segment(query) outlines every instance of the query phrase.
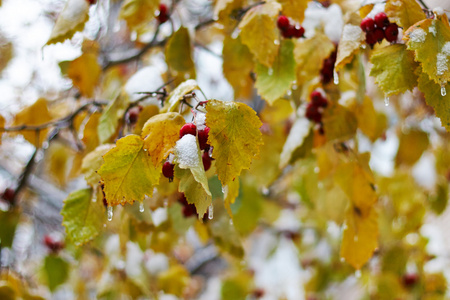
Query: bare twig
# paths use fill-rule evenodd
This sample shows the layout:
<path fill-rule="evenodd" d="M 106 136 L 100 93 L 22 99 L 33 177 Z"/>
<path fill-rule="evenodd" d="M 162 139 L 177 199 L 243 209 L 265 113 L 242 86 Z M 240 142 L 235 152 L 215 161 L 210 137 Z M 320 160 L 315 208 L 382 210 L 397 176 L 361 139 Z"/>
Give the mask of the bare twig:
<path fill-rule="evenodd" d="M 429 10 L 428 6 L 422 1 L 424 0 L 418 0 L 418 2 L 422 5 L 424 9 Z"/>

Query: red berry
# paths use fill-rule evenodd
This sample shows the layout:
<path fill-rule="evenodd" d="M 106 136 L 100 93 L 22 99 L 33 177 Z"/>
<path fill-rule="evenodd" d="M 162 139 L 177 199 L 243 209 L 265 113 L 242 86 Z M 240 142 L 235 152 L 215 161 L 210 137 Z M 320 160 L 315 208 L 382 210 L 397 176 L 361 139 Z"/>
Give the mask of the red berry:
<path fill-rule="evenodd" d="M 375 23 L 373 19 L 369 18 L 366 18 L 362 20 L 360 24 L 360 28 L 367 33 L 373 31 L 375 28 Z"/>
<path fill-rule="evenodd" d="M 44 238 L 44 243 L 49 249 L 52 253 L 56 253 L 60 251 L 60 250 L 64 248 L 64 243 L 60 241 L 56 241 L 49 235 L 45 235 Z"/>
<path fill-rule="evenodd" d="M 277 25 L 279 29 L 283 31 L 287 29 L 289 29 L 288 28 L 290 24 L 289 20 L 286 16 L 282 15 L 278 17 L 277 21 Z"/>
<path fill-rule="evenodd" d="M 308 119 L 315 122 L 316 123 L 320 123 L 322 118 L 322 116 L 318 109 L 317 105 L 316 107 L 312 102 L 310 102 L 307 107 L 305 115 Z"/>
<path fill-rule="evenodd" d="M 196 125 L 192 123 L 186 123 L 185 126 L 184 124 L 180 130 L 180 138 L 187 134 L 196 135 Z"/>
<path fill-rule="evenodd" d="M 289 27 L 281 32 L 283 37 L 286 38 L 292 38 L 295 34 L 295 27 L 291 25 Z"/>
<path fill-rule="evenodd" d="M 199 145 L 201 150 L 204 150 L 209 148 L 209 144 L 207 142 L 209 134 L 210 129 L 209 127 L 205 127 L 205 129 L 201 130 L 198 131 L 198 135 Z"/>
<path fill-rule="evenodd" d="M 210 157 L 208 152 L 204 152 L 202 155 L 202 160 L 205 172 L 209 170 L 211 166 L 211 157 Z"/>
<path fill-rule="evenodd" d="M 381 42 L 384 38 L 384 31 L 382 29 L 378 28 L 377 28 L 373 31 L 374 37 L 377 40 L 375 41 Z"/>
<path fill-rule="evenodd" d="M 6 188 L 3 193 L 2 196 L 3 199 L 11 204 L 13 203 L 15 196 L 15 190 L 11 188 Z"/>
<path fill-rule="evenodd" d="M 97 3 L 97 0 L 87 0 L 87 2 L 91 5 L 93 5 Z"/>
<path fill-rule="evenodd" d="M 384 35 L 387 41 L 389 42 L 393 42 L 397 40 L 398 34 L 398 25 L 394 23 L 392 23 L 388 25 L 384 32 Z"/>
<path fill-rule="evenodd" d="M 377 27 L 381 29 L 389 25 L 389 21 L 387 15 L 383 12 L 381 12 L 374 16 L 374 21 Z"/>
<path fill-rule="evenodd" d="M 183 214 L 186 218 L 191 216 L 197 214 L 196 208 L 194 204 L 187 204 L 185 207 L 184 205 L 182 210 Z"/>
<path fill-rule="evenodd" d="M 127 122 L 127 123 L 132 124 L 132 125 L 136 123 L 139 115 L 139 113 L 142 109 L 139 108 L 139 106 L 137 106 L 132 108 L 128 111 Z"/>
<path fill-rule="evenodd" d="M 255 288 L 257 289 L 253 290 L 252 295 L 254 298 L 258 299 L 264 296 L 265 292 L 262 288 Z"/>
<path fill-rule="evenodd" d="M 366 32 L 366 43 L 372 46 L 377 42 L 377 40 L 373 31 L 368 31 L 370 32 Z"/>
<path fill-rule="evenodd" d="M 299 38 L 300 38 L 304 36 L 305 30 L 304 28 L 300 26 L 300 28 L 295 28 L 294 31 L 294 37 Z"/>
<path fill-rule="evenodd" d="M 317 107 L 326 107 L 328 103 L 327 99 L 323 97 L 321 93 L 317 91 L 313 91 L 310 96 L 312 101 L 311 100 L 312 105 L 316 106 Z"/>
<path fill-rule="evenodd" d="M 167 161 L 163 164 L 162 170 L 163 176 L 172 180 L 174 176 L 174 164 L 171 163 Z"/>
<path fill-rule="evenodd" d="M 412 273 L 408 274 L 404 274 L 402 278 L 403 285 L 407 287 L 410 287 L 414 285 L 419 281 L 419 277 L 418 274 Z"/>
<path fill-rule="evenodd" d="M 169 15 L 167 6 L 164 4 L 160 4 L 159 8 L 159 12 L 158 19 L 159 23 L 164 23 L 169 19 Z"/>

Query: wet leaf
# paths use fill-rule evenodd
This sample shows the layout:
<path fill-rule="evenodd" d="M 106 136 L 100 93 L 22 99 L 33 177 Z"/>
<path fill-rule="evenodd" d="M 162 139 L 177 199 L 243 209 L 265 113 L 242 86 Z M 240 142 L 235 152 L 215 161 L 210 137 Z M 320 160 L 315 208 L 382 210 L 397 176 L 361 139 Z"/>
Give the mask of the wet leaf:
<path fill-rule="evenodd" d="M 5 69 L 9 62 L 13 57 L 13 43 L 12 43 L 4 36 L 2 32 L 0 32 L 0 75 L 4 68 Z"/>
<path fill-rule="evenodd" d="M 231 219 L 232 217 L 233 219 L 233 214 L 231 208 L 231 206 L 239 195 L 239 190 L 240 186 L 238 178 L 233 181 L 229 181 L 231 182 L 224 188 L 224 205 Z"/>
<path fill-rule="evenodd" d="M 21 214 L 17 209 L 8 211 L 4 211 L 0 210 L 0 224 L 3 224 L 0 227 L 0 239 L 1 247 L 11 247 L 14 239 L 16 227 L 17 227 Z"/>
<path fill-rule="evenodd" d="M 160 273 L 158 277 L 158 285 L 162 291 L 166 293 L 175 295 L 181 297 L 184 289 L 187 285 L 190 279 L 188 270 L 187 270 L 181 265 L 172 265 L 168 270 L 166 270 Z"/>
<path fill-rule="evenodd" d="M 385 7 L 385 12 L 388 17 L 390 22 L 396 23 L 405 30 L 416 23 L 426 18 L 426 16 L 418 2 L 414 0 L 404 0 L 400 1 L 394 0 L 387 0 Z"/>

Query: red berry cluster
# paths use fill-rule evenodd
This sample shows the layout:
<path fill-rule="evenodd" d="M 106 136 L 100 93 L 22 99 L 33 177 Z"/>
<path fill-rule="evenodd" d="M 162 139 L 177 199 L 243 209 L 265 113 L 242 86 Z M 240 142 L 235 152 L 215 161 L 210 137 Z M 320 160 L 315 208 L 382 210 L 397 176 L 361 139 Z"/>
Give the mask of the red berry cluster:
<path fill-rule="evenodd" d="M 159 7 L 159 13 L 157 17 L 158 20 L 160 24 L 164 23 L 168 20 L 170 16 L 168 8 L 165 4 L 160 4 Z"/>
<path fill-rule="evenodd" d="M 197 126 L 192 123 L 186 123 L 180 130 L 180 139 L 185 135 L 190 134 L 195 136 L 198 135 L 198 139 L 200 150 L 203 150 L 202 159 L 203 164 L 205 171 L 209 170 L 211 166 L 211 158 L 209 154 L 210 145 L 207 143 L 210 129 L 209 127 L 205 126 L 205 128 L 197 131 Z M 174 172 L 174 164 L 168 161 L 163 164 L 162 171 L 163 175 L 171 181 L 173 180 Z"/>
<path fill-rule="evenodd" d="M 292 24 L 290 24 L 290 20 L 284 15 L 280 15 L 282 16 L 279 16 L 277 21 L 277 25 L 281 33 L 284 38 L 293 38 L 291 37 L 299 38 L 304 37 L 305 29 L 301 26 L 295 26 Z"/>
<path fill-rule="evenodd" d="M 324 85 L 328 83 L 333 79 L 333 75 L 334 67 L 336 61 L 337 55 L 337 47 L 325 61 L 324 59 L 320 73 L 321 81 Z"/>
<path fill-rule="evenodd" d="M 398 34 L 398 25 L 394 23 L 390 23 L 387 16 L 384 12 L 381 12 L 375 15 L 374 19 L 370 18 L 366 18 L 362 20 L 360 26 L 362 30 L 366 33 L 366 41 L 371 47 L 377 42 L 381 42 L 385 38 L 389 42 L 393 42 L 397 40 Z"/>
<path fill-rule="evenodd" d="M 51 252 L 51 253 L 56 254 L 61 250 L 63 249 L 65 245 L 64 244 L 62 241 L 54 239 L 51 235 L 45 235 L 44 238 L 44 243 Z"/>
<path fill-rule="evenodd" d="M 179 198 L 178 201 L 183 206 L 182 211 L 183 215 L 187 218 L 194 215 L 197 215 L 197 211 L 195 205 L 193 204 L 189 204 L 184 193 L 181 193 Z"/>
<path fill-rule="evenodd" d="M 310 95 L 311 101 L 308 103 L 305 114 L 306 118 L 320 125 L 319 130 L 319 131 L 322 135 L 324 132 L 322 120 L 322 116 L 323 110 L 326 106 L 327 108 L 328 103 L 327 99 L 318 91 L 313 91 Z"/>

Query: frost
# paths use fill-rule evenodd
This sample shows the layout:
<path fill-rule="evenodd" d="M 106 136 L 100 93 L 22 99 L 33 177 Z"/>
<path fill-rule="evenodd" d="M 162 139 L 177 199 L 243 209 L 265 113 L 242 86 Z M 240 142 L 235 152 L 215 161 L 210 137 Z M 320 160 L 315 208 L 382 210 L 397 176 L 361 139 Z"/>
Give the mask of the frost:
<path fill-rule="evenodd" d="M 197 141 L 195 136 L 188 134 L 177 141 L 175 148 L 176 160 L 181 168 L 185 169 L 188 168 L 193 168 L 197 167 L 200 163 L 198 151 Z"/>
<path fill-rule="evenodd" d="M 446 55 L 442 53 L 438 53 L 437 56 L 436 69 L 437 67 L 437 75 L 443 75 L 448 69 L 448 60 L 447 55 Z"/>
<path fill-rule="evenodd" d="M 436 29 L 434 25 L 433 23 L 433 25 L 429 27 L 429 32 L 433 34 L 433 36 L 436 36 L 437 32 L 436 33 Z"/>
<path fill-rule="evenodd" d="M 427 34 L 423 29 L 419 28 L 418 28 L 411 32 L 410 37 L 411 41 L 418 43 L 420 43 L 424 42 Z"/>
<path fill-rule="evenodd" d="M 442 53 L 448 56 L 450 56 L 450 42 L 446 42 L 442 48 L 441 51 Z"/>
<path fill-rule="evenodd" d="M 362 31 L 360 27 L 355 25 L 347 24 L 344 27 L 343 32 L 342 41 L 357 41 L 361 39 Z"/>

